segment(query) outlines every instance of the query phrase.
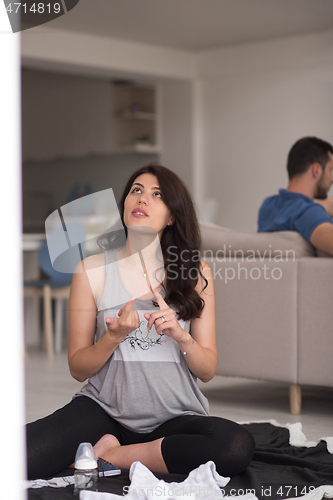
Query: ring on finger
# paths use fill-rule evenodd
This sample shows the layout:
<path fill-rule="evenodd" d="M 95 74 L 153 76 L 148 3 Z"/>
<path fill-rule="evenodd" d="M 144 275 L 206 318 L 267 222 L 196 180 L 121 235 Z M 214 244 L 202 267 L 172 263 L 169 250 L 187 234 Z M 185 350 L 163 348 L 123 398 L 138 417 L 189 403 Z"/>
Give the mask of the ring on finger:
<path fill-rule="evenodd" d="M 163 321 L 163 323 L 167 321 L 166 318 L 166 316 L 164 315 L 161 317 Z"/>

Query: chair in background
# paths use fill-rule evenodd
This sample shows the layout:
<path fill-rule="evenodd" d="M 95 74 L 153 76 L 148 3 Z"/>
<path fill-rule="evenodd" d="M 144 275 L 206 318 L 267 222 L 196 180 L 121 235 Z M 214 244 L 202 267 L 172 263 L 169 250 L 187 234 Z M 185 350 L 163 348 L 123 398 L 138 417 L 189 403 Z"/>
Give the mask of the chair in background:
<path fill-rule="evenodd" d="M 42 245 L 39 252 L 38 261 L 40 269 L 47 277 L 46 279 L 24 281 L 24 297 L 42 298 L 43 302 L 43 337 L 47 352 L 48 358 L 52 359 L 54 355 L 54 342 L 55 344 L 55 352 L 58 353 L 62 351 L 62 344 L 64 312 L 64 300 L 69 299 L 70 288 L 72 277 L 72 273 L 64 272 L 60 272 L 54 269 L 51 263 L 47 241 L 45 240 Z M 80 241 L 84 241 L 85 237 L 85 228 L 83 224 L 75 223 L 75 232 L 81 234 Z M 55 339 L 53 332 L 52 303 L 52 299 L 55 299 Z M 59 232 L 64 230 L 61 227 L 54 231 L 49 240 L 56 239 Z"/>

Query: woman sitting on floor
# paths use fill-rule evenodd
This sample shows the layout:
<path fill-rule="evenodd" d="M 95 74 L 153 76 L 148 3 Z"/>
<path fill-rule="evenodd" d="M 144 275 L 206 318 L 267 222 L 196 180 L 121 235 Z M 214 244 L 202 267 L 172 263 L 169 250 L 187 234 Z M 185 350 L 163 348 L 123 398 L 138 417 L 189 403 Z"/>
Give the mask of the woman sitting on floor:
<path fill-rule="evenodd" d="M 210 460 L 215 461 L 217 472 L 224 476 L 236 475 L 247 467 L 254 452 L 254 438 L 240 425 L 222 418 L 209 416 L 208 402 L 196 385 L 196 377 L 206 383 L 214 376 L 217 362 L 213 279 L 209 266 L 198 258 L 200 243 L 199 227 L 192 200 L 186 187 L 175 173 L 160 165 L 148 165 L 135 172 L 126 185 L 119 207 L 125 238 L 118 232 L 102 239 L 104 253 L 89 257 L 82 262 L 83 272 L 73 274 L 70 301 L 69 365 L 72 376 L 79 381 L 89 380 L 67 405 L 49 416 L 27 425 L 28 478 L 50 477 L 73 464 L 76 450 L 80 442 L 90 442 L 95 446 L 96 455 L 123 469 L 129 469 L 133 461 L 140 461 L 153 472 L 187 474 L 193 469 Z"/>

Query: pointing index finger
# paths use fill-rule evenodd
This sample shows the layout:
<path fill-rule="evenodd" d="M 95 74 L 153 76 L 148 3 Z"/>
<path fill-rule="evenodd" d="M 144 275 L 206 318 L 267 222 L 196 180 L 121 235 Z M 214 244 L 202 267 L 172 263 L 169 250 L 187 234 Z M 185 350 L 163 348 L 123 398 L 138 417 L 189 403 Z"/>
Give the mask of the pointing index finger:
<path fill-rule="evenodd" d="M 160 308 L 164 307 L 162 306 L 166 306 L 168 307 L 166 303 L 160 293 L 155 289 L 154 289 L 151 284 L 151 290 Z"/>
<path fill-rule="evenodd" d="M 135 297 L 131 297 L 127 303 L 119 310 L 118 314 L 119 318 L 124 311 L 129 312 L 132 308 L 133 304 L 135 300 Z"/>
<path fill-rule="evenodd" d="M 131 297 L 127 303 L 126 304 L 121 310 L 124 311 L 122 310 L 127 310 L 131 309 L 135 300 L 135 297 Z"/>

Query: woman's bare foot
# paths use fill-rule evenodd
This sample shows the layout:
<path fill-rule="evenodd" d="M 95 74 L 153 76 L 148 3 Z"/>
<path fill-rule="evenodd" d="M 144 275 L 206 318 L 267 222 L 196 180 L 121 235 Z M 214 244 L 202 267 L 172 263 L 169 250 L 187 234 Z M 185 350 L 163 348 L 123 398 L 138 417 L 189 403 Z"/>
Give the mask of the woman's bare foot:
<path fill-rule="evenodd" d="M 94 447 L 95 453 L 97 458 L 102 458 L 110 462 L 111 462 L 110 457 L 111 459 L 110 454 L 115 447 L 121 446 L 119 441 L 118 440 L 115 436 L 110 434 L 106 434 L 96 443 Z"/>
<path fill-rule="evenodd" d="M 134 461 L 139 461 L 153 472 L 164 473 L 168 473 L 168 470 L 164 461 L 161 450 L 161 445 L 164 438 L 160 438 L 154 441 L 127 445 L 121 445 L 116 437 L 110 434 L 106 434 L 95 444 L 94 448 L 96 456 L 122 469 L 129 469 Z"/>
<path fill-rule="evenodd" d="M 110 434 L 106 434 L 96 443 L 94 447 L 93 446 L 97 459 L 102 458 L 110 462 L 109 458 L 107 458 L 107 457 L 109 453 L 114 447 L 121 446 L 117 438 L 114 436 Z M 75 463 L 73 463 L 68 467 L 71 468 L 75 468 Z"/>

